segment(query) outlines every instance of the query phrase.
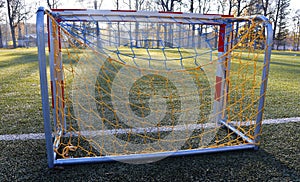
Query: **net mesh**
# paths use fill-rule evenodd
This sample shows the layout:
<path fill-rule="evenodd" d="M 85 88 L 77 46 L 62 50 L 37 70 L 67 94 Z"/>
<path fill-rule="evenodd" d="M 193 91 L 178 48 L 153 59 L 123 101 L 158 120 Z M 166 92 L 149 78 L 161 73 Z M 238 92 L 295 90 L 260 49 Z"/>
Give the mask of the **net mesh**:
<path fill-rule="evenodd" d="M 50 68 L 51 72 L 54 131 L 54 148 L 56 155 L 60 158 L 106 156 L 111 156 L 185 150 L 204 148 L 214 148 L 226 146 L 231 146 L 253 142 L 259 101 L 262 96 L 260 92 L 262 81 L 262 72 L 264 68 L 264 51 L 266 44 L 265 32 L 263 22 L 245 19 L 236 23 L 228 23 L 222 33 L 220 19 L 210 24 L 180 23 L 162 23 L 156 20 L 148 20 L 139 22 L 117 21 L 96 21 L 97 18 L 89 17 L 93 21 L 80 21 L 80 18 L 73 17 L 76 21 L 69 21 L 58 18 L 47 12 L 49 18 L 50 46 Z M 236 132 L 223 127 L 218 120 L 223 120 L 243 133 L 244 137 L 239 136 Z"/>

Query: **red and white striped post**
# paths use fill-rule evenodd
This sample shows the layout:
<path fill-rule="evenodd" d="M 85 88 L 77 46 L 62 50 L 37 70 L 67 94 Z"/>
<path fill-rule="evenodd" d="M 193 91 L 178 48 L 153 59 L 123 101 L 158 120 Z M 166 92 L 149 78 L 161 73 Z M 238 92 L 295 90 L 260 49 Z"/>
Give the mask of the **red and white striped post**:
<path fill-rule="evenodd" d="M 225 59 L 226 61 L 224 54 L 226 51 L 225 43 L 226 39 L 226 24 L 222 24 L 221 23 L 219 32 L 218 49 L 218 60 L 216 69 L 215 86 L 214 106 L 213 110 L 214 112 L 214 116 L 215 120 L 217 123 L 222 119 L 224 112 L 223 107 L 224 109 L 224 94 L 225 72 Z"/>
<path fill-rule="evenodd" d="M 52 106 L 54 118 L 54 129 L 57 130 L 57 125 L 61 125 L 63 131 L 65 127 L 64 109 L 65 105 L 64 92 L 64 83 L 63 66 L 62 62 L 61 43 L 61 31 L 55 23 L 51 18 L 48 18 L 47 24 L 49 33 L 48 36 L 48 45 L 50 61 L 49 60 L 50 70 L 50 82 L 51 86 L 52 102 Z"/>

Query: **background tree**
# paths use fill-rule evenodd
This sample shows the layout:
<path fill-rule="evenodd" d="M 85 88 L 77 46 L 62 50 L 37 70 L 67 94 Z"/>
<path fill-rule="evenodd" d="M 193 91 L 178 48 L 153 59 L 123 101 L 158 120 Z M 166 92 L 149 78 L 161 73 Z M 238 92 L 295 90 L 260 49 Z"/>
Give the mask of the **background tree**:
<path fill-rule="evenodd" d="M 217 9 L 217 13 L 220 14 L 225 14 L 225 11 L 227 7 L 227 0 L 217 0 L 218 5 L 216 6 L 218 6 Z"/>
<path fill-rule="evenodd" d="M 284 40 L 287 36 L 288 32 L 288 15 L 290 12 L 289 5 L 290 7 L 290 0 L 276 0 L 275 12 L 275 16 L 273 18 L 273 39 L 277 45 L 277 49 L 278 49 L 280 45 L 284 45 Z M 271 17 L 272 19 L 272 16 Z M 274 44 L 273 45 L 274 47 Z"/>
<path fill-rule="evenodd" d="M 198 0 L 198 13 L 206 14 L 210 11 L 211 3 L 215 5 L 217 3 L 212 2 L 212 0 Z"/>
<path fill-rule="evenodd" d="M 175 9 L 175 5 L 177 4 L 181 5 L 182 1 L 183 0 L 157 0 L 156 2 L 163 10 L 164 11 L 174 11 Z"/>
<path fill-rule="evenodd" d="M 100 33 L 99 24 L 100 23 L 96 22 L 96 29 L 97 43 L 97 47 L 102 47 L 101 41 L 100 40 Z M 103 1 L 104 0 L 99 0 L 99 2 L 98 4 L 98 0 L 94 0 L 93 5 L 94 3 L 94 9 L 100 9 L 102 5 Z"/>
<path fill-rule="evenodd" d="M 190 5 L 189 12 L 192 13 L 194 12 L 194 0 L 191 0 L 190 3 Z"/>
<path fill-rule="evenodd" d="M 234 4 L 234 0 L 228 0 L 228 15 L 232 15 Z"/>
<path fill-rule="evenodd" d="M 119 0 L 115 0 L 116 11 L 117 10 L 119 10 L 120 5 L 120 1 Z"/>
<path fill-rule="evenodd" d="M 263 5 L 261 4 L 261 0 L 250 0 L 250 2 L 247 8 L 246 12 L 248 12 L 245 14 L 250 16 L 253 15 L 258 15 L 263 14 Z"/>
<path fill-rule="evenodd" d="M 104 0 L 77 0 L 75 1 L 79 3 L 83 6 L 85 6 L 85 8 L 101 9 L 102 5 Z"/>
<path fill-rule="evenodd" d="M 257 7 L 259 7 L 255 5 L 260 4 L 259 0 L 228 0 L 227 3 L 228 15 L 233 15 L 238 16 L 245 15 L 249 15 L 250 10 L 251 8 L 256 10 Z M 223 2 L 222 4 L 224 7 L 226 3 Z M 222 0 L 220 0 L 218 1 L 222 2 Z M 265 1 L 263 0 L 262 0 L 260 1 Z"/>
<path fill-rule="evenodd" d="M 293 17 L 293 44 L 294 50 L 299 51 L 300 49 L 299 50 L 300 42 L 300 9 L 298 9 L 295 13 L 295 15 Z"/>
<path fill-rule="evenodd" d="M 271 10 L 270 12 L 271 1 L 269 0 L 260 0 L 260 2 L 259 2 L 261 5 L 263 11 L 263 15 L 266 17 L 268 17 L 272 12 Z"/>
<path fill-rule="evenodd" d="M 127 6 L 129 10 L 132 10 L 132 0 L 123 0 L 123 3 Z"/>
<path fill-rule="evenodd" d="M 271 20 L 272 18 L 274 23 L 273 28 L 273 40 L 275 39 L 276 35 L 277 26 L 279 17 L 279 13 L 281 2 L 283 0 L 276 0 L 275 12 L 276 10 L 275 16 L 271 16 Z M 274 44 L 273 45 L 274 47 Z"/>
<path fill-rule="evenodd" d="M 27 10 L 24 0 L 6 0 L 6 4 L 8 12 L 8 16 L 9 24 L 11 32 L 11 35 L 13 43 L 13 47 L 15 48 L 17 47 L 16 40 L 16 27 L 23 21 L 30 18 L 30 14 L 31 12 L 29 7 L 28 10 Z"/>
<path fill-rule="evenodd" d="M 59 5 L 60 5 L 59 0 L 47 0 L 47 4 L 50 9 L 57 9 Z"/>
<path fill-rule="evenodd" d="M 0 23 L 0 44 L 0 48 L 3 48 L 3 44 L 2 33 L 2 24 Z M 4 2 L 5 4 L 4 0 L 0 0 L 0 15 L 3 13 L 2 10 L 3 6 L 4 8 Z M 4 17 L 2 16 L 0 16 L 0 22 L 4 21 L 3 20 L 5 19 L 1 19 Z"/>
<path fill-rule="evenodd" d="M 236 8 L 236 14 L 234 15 L 239 16 L 246 16 L 254 13 L 251 12 L 254 10 L 256 12 L 258 7 L 260 6 L 257 6 L 258 2 L 257 0 L 236 0 L 235 4 L 234 4 Z"/>

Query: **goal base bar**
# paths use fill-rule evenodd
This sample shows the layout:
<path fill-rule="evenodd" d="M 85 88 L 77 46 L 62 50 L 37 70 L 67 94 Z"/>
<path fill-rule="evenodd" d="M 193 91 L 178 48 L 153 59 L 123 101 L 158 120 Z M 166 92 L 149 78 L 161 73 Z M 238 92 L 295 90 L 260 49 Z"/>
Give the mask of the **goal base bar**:
<path fill-rule="evenodd" d="M 234 125 L 229 124 L 231 123 L 226 123 L 226 121 L 222 120 L 219 121 L 219 122 L 226 127 L 235 133 L 243 139 L 249 143 L 255 143 L 255 141 L 254 141 L 248 137 L 243 133 L 234 127 Z"/>
<path fill-rule="evenodd" d="M 48 166 L 50 167 L 68 165 L 78 164 L 95 163 L 111 162 L 120 161 L 120 162 L 125 161 L 132 161 L 132 162 L 136 161 L 141 160 L 145 161 L 157 158 L 174 157 L 179 156 L 183 156 L 199 154 L 204 154 L 220 152 L 231 151 L 239 150 L 256 149 L 256 145 L 252 144 L 241 144 L 243 145 L 233 146 L 229 146 L 214 148 L 193 149 L 191 150 L 183 150 L 171 152 L 159 152 L 155 153 L 139 154 L 135 154 L 120 156 L 113 156 L 91 157 L 77 158 L 59 159 L 55 160 L 53 166 Z"/>

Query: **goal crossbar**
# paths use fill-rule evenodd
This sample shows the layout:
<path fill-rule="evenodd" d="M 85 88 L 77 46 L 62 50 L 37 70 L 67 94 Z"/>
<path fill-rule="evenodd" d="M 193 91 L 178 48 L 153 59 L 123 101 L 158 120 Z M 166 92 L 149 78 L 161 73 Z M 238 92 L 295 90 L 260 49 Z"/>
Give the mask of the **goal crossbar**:
<path fill-rule="evenodd" d="M 108 22 L 106 21 L 115 22 L 149 22 L 172 23 L 195 24 L 222 24 L 226 16 L 218 15 L 208 15 L 189 13 L 175 12 L 145 11 L 137 11 L 131 10 L 127 11 L 121 10 L 90 10 L 92 9 L 84 10 L 85 9 L 79 10 L 65 10 L 61 9 L 57 10 L 53 10 L 54 17 L 56 13 L 62 21 L 91 21 Z"/>

